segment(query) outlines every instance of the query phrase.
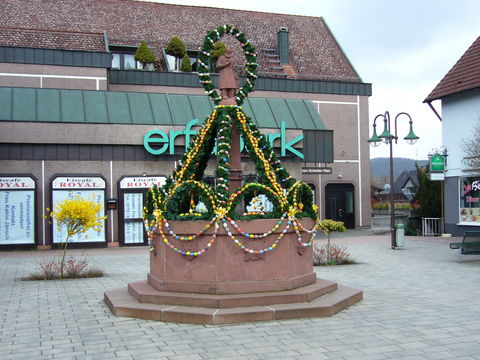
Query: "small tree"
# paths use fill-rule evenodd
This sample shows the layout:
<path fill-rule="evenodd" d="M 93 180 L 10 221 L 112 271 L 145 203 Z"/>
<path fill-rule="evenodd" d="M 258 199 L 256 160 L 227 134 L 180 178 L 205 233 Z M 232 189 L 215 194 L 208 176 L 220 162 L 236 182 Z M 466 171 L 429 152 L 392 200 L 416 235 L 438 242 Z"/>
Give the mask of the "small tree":
<path fill-rule="evenodd" d="M 441 186 L 440 181 L 431 181 L 428 177 L 429 168 L 428 166 L 421 168 L 416 164 L 418 182 L 418 186 L 415 187 L 415 203 L 419 205 L 415 210 L 415 214 L 419 217 L 430 217 L 437 218 L 441 217 Z"/>
<path fill-rule="evenodd" d="M 102 204 L 98 204 L 92 199 L 85 199 L 78 196 L 72 199 L 66 199 L 62 202 L 56 204 L 54 209 L 50 212 L 49 216 L 56 221 L 56 225 L 59 232 L 64 225 L 66 227 L 67 233 L 60 265 L 60 278 L 63 278 L 64 274 L 65 259 L 68 243 L 72 236 L 84 233 L 89 230 L 92 229 L 96 231 L 100 231 L 103 225 L 103 221 L 107 217 L 98 215 L 102 208 Z"/>
<path fill-rule="evenodd" d="M 186 53 L 183 57 L 180 70 L 183 72 L 191 72 L 192 70 L 192 65 L 191 65 L 189 56 Z"/>
<path fill-rule="evenodd" d="M 213 50 L 211 51 L 211 55 L 213 58 L 217 58 L 224 54 L 226 51 L 226 46 L 224 43 L 220 42 L 216 42 L 213 47 Z"/>
<path fill-rule="evenodd" d="M 339 221 L 335 221 L 330 219 L 325 219 L 321 221 L 320 220 L 319 225 L 320 229 L 324 232 L 324 234 L 328 236 L 327 247 L 327 264 L 330 263 L 330 233 L 333 232 L 344 232 L 346 229 L 343 222 Z"/>
<path fill-rule="evenodd" d="M 141 41 L 139 46 L 134 56 L 135 60 L 141 62 L 144 68 L 145 68 L 146 64 L 150 63 L 154 63 L 156 60 L 155 56 L 145 41 Z"/>
<path fill-rule="evenodd" d="M 476 122 L 468 138 L 464 139 L 461 145 L 461 148 L 464 153 L 464 163 L 468 168 L 475 169 L 480 169 L 480 143 L 478 140 L 480 137 L 480 117 Z"/>
<path fill-rule="evenodd" d="M 176 59 L 176 69 L 180 68 L 179 63 L 179 59 L 183 58 L 186 53 L 186 49 L 185 45 L 182 40 L 177 37 L 172 37 L 167 46 L 166 51 L 167 54 L 175 57 Z"/>

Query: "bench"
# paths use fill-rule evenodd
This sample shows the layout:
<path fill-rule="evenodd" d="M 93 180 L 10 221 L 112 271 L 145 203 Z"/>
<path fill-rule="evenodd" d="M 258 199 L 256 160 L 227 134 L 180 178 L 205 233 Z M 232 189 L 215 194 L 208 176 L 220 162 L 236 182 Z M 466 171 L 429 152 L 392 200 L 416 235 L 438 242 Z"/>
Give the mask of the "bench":
<path fill-rule="evenodd" d="M 480 254 L 480 231 L 465 231 L 464 236 L 462 242 L 450 243 L 450 249 L 461 249 L 461 254 L 467 255 L 472 254 Z"/>

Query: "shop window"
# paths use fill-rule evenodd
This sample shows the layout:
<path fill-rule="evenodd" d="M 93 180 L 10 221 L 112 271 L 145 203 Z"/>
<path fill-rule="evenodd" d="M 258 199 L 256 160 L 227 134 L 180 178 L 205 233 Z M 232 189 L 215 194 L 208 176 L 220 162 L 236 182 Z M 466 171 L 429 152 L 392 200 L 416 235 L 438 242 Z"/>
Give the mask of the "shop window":
<path fill-rule="evenodd" d="M 134 59 L 134 55 L 136 51 L 137 47 L 125 46 L 109 46 L 112 53 L 112 69 L 118 69 L 129 70 L 142 69 L 142 65 Z"/>
<path fill-rule="evenodd" d="M 480 224 L 480 175 L 475 177 L 460 177 L 460 200 L 459 217 L 460 223 L 464 223 L 473 224 L 477 225 Z"/>

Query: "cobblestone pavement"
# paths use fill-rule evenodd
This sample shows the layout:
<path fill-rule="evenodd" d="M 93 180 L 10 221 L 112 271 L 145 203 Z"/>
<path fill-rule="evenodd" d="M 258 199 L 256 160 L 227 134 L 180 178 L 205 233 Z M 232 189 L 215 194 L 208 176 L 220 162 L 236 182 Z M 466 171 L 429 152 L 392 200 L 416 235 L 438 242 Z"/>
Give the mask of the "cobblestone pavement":
<path fill-rule="evenodd" d="M 103 291 L 127 286 L 128 282 L 145 279 L 148 268 L 148 252 L 146 248 L 132 248 L 84 250 L 90 262 L 103 268 L 107 273 L 106 277 L 95 279 L 52 281 L 22 281 L 21 278 L 36 270 L 38 262 L 59 253 L 54 251 L 0 252 L 0 359 L 173 359 L 177 360 L 198 359 L 442 359 L 480 359 L 480 256 L 460 256 L 455 250 L 449 250 L 447 239 L 407 238 L 405 248 L 401 250 L 391 250 L 388 236 L 356 236 L 332 240 L 347 246 L 358 265 L 321 267 L 316 268 L 317 276 L 364 290 L 364 300 L 331 318 L 306 319 L 253 323 L 224 326 L 209 326 L 166 323 L 113 316 L 103 301 Z M 74 250 L 71 254 L 80 255 L 82 251 Z"/>

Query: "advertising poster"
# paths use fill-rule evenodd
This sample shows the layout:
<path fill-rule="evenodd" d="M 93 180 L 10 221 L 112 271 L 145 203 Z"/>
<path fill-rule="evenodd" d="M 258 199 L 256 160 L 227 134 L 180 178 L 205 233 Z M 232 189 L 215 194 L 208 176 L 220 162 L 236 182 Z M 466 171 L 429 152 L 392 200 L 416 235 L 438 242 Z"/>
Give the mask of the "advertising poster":
<path fill-rule="evenodd" d="M 124 193 L 124 208 L 125 206 L 124 215 L 124 219 L 142 219 L 143 201 L 143 193 Z"/>
<path fill-rule="evenodd" d="M 125 222 L 124 227 L 124 240 L 125 244 L 143 244 L 144 242 L 144 229 L 143 222 L 137 221 L 133 222 Z"/>
<path fill-rule="evenodd" d="M 460 179 L 460 210 L 459 219 L 461 223 L 480 223 L 480 178 L 474 177 L 465 177 Z"/>
<path fill-rule="evenodd" d="M 142 217 L 143 203 L 143 193 L 124 193 L 124 220 L 138 220 L 136 221 L 125 221 L 124 228 L 124 243 L 127 244 L 144 243 L 144 229 Z"/>
<path fill-rule="evenodd" d="M 2 190 L 0 193 L 0 245 L 25 244 L 35 244 L 34 218 L 34 203 L 35 195 L 34 190 L 26 190 L 22 191 L 14 190 Z"/>
<path fill-rule="evenodd" d="M 78 196 L 84 199 L 92 199 L 95 203 L 103 205 L 97 216 L 105 216 L 105 190 L 106 182 L 100 177 L 71 176 L 56 177 L 52 182 L 52 208 L 55 208 L 56 204 L 60 203 L 67 199 L 72 200 Z M 68 241 L 72 243 L 97 242 L 106 242 L 105 224 L 103 221 L 101 231 L 96 231 L 92 229 L 82 234 L 77 234 Z M 59 232 L 56 222 L 53 220 L 53 243 L 61 243 L 66 242 L 67 232 L 65 227 L 61 227 Z"/>

